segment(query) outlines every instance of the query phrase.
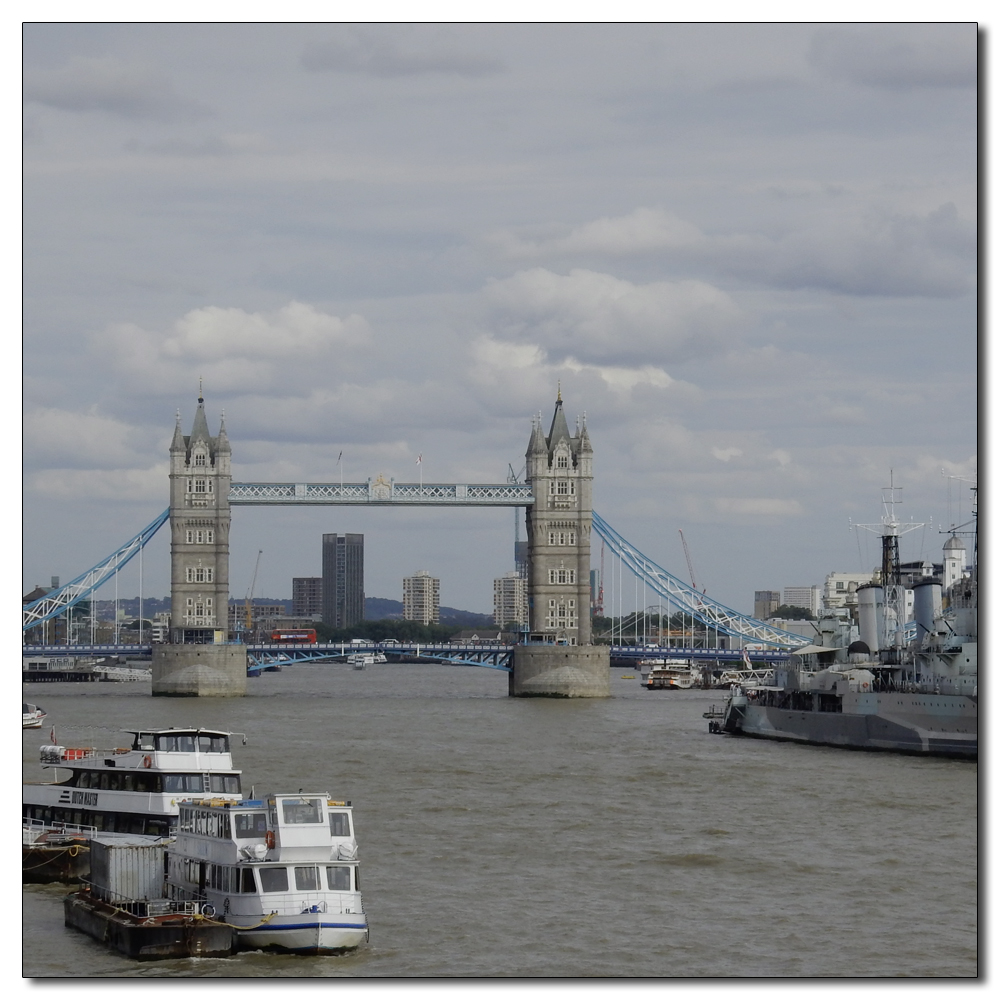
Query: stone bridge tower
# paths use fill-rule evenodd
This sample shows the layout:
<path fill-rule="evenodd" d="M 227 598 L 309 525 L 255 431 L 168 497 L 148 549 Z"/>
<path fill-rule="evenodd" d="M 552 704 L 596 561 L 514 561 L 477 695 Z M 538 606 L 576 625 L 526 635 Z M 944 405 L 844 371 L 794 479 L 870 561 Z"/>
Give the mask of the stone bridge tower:
<path fill-rule="evenodd" d="M 200 393 L 191 435 L 183 435 L 179 412 L 170 449 L 171 613 L 170 643 L 153 646 L 153 694 L 202 695 L 242 695 L 246 688 L 246 647 L 228 642 L 229 552 L 231 460 L 230 447 L 223 420 L 217 437 L 210 435 L 203 398 Z"/>
<path fill-rule="evenodd" d="M 526 481 L 531 484 L 535 503 L 527 510 L 529 642 L 516 646 L 508 692 L 514 696 L 601 697 L 610 696 L 609 647 L 591 645 L 590 596 L 590 544 L 592 520 L 593 452 L 585 422 L 578 420 L 575 434 L 570 434 L 559 391 L 548 436 L 544 435 L 539 418 L 534 421 L 526 456 Z"/>
<path fill-rule="evenodd" d="M 590 544 L 592 501 L 593 453 L 585 423 L 578 420 L 575 435 L 570 435 L 559 392 L 549 434 L 544 437 L 539 420 L 535 420 L 526 456 L 526 481 L 531 484 L 535 502 L 527 511 L 527 530 L 529 546 L 529 572 L 528 599 L 530 632 L 544 635 L 549 640 L 574 645 L 590 645 Z"/>
<path fill-rule="evenodd" d="M 223 420 L 217 437 L 210 436 L 203 400 L 200 396 L 190 436 L 183 436 L 179 413 L 170 450 L 171 609 L 171 640 L 176 643 L 213 643 L 217 632 L 228 629 L 230 507 L 228 498 L 231 475 L 231 451 Z"/>

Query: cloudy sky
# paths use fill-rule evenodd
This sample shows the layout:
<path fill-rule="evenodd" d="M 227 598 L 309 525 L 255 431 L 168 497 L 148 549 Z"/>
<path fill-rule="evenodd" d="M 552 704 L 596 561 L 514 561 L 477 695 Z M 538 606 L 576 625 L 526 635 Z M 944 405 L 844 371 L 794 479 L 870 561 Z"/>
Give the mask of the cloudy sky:
<path fill-rule="evenodd" d="M 688 577 L 678 529 L 687 537 L 700 587 L 735 609 L 752 611 L 753 590 L 806 584 L 877 562 L 877 543 L 848 524 L 879 521 L 881 486 L 902 485 L 902 519 L 934 523 L 908 536 L 903 557 L 940 556 L 939 528 L 969 516 L 964 478 L 976 472 L 977 39 L 975 25 L 440 25 L 30 24 L 24 30 L 24 589 L 81 574 L 167 507 L 167 449 L 178 407 L 189 431 L 201 378 L 213 430 L 224 409 L 237 481 L 336 481 L 360 481 L 379 474 L 415 482 L 421 453 L 424 482 L 498 482 L 522 468 L 534 413 L 549 421 L 559 381 L 570 420 L 585 412 L 595 451 L 595 510 L 668 571 Z M 423 568 L 441 577 L 442 604 L 490 612 L 493 577 L 512 568 L 512 511 L 234 510 L 231 567 L 232 595 L 246 596 L 258 550 L 263 550 L 257 596 L 289 597 L 292 575 L 319 575 L 322 531 L 366 533 L 366 594 L 401 599 L 401 577 Z M 144 592 L 162 597 L 169 587 L 166 533 L 144 557 Z M 138 591 L 134 571 L 121 592 Z"/>

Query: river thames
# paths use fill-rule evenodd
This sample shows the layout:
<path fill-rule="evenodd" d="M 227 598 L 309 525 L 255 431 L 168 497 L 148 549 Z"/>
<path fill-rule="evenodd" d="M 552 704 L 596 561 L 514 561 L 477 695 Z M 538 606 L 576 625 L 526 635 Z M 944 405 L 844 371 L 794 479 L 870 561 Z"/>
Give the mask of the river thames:
<path fill-rule="evenodd" d="M 371 943 L 348 957 L 298 957 L 246 952 L 227 958 L 133 962 L 62 924 L 63 885 L 23 886 L 23 975 L 34 977 L 970 977 L 978 975 L 977 764 L 966 762 L 799 746 L 710 735 L 704 711 L 723 702 L 723 691 L 647 692 L 624 670 L 612 670 L 612 698 L 604 700 L 510 699 L 505 673 L 481 668 L 383 663 L 360 670 L 329 664 L 292 667 L 249 680 L 246 699 L 151 699 L 148 683 L 26 684 L 23 696 L 48 711 L 43 729 L 23 732 L 24 780 L 44 780 L 37 753 L 53 724 L 62 745 L 117 746 L 125 728 L 201 725 L 247 734 L 246 747 L 234 740 L 234 764 L 243 771 L 243 791 L 321 791 L 353 801 Z"/>

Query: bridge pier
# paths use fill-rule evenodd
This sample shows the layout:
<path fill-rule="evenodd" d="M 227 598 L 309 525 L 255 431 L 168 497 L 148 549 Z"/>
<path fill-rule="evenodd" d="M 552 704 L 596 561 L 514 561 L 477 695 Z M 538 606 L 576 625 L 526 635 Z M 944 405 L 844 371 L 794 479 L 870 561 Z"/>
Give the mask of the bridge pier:
<path fill-rule="evenodd" d="M 154 644 L 152 648 L 152 696 L 207 697 L 245 697 L 247 685 L 247 654 L 245 645 L 231 643 L 221 644 Z"/>
<path fill-rule="evenodd" d="M 509 676 L 508 694 L 513 697 L 544 697 L 593 698 L 610 697 L 610 647 L 596 645 L 578 646 L 556 645 L 544 643 L 534 644 L 516 645 L 513 652 L 513 668 Z"/>

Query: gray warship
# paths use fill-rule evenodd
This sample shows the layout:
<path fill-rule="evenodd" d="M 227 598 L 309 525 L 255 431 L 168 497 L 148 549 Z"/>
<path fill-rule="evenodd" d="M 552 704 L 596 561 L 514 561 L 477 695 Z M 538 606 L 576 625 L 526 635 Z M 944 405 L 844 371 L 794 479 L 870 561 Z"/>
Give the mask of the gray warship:
<path fill-rule="evenodd" d="M 906 624 L 907 590 L 901 582 L 898 539 L 905 527 L 894 518 L 892 502 L 884 502 L 887 512 L 882 522 L 882 566 L 872 583 L 858 587 L 858 623 L 832 618 L 818 621 L 816 641 L 795 651 L 787 665 L 776 667 L 769 683 L 732 685 L 721 723 L 713 723 L 713 732 L 865 750 L 878 750 L 972 759 L 978 759 L 978 553 L 975 506 L 971 523 L 956 527 L 944 547 L 943 580 L 926 578 L 912 584 L 913 622 Z M 965 568 L 965 545 L 958 533 L 971 525 L 972 565 Z"/>

